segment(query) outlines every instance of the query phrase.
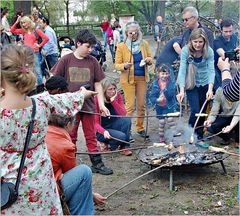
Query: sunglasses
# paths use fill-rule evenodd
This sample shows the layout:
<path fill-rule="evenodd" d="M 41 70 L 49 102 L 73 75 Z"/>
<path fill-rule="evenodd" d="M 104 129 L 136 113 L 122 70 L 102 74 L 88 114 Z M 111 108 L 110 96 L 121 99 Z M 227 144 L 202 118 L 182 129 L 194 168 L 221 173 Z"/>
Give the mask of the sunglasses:
<path fill-rule="evenodd" d="M 191 17 L 183 19 L 182 20 L 183 22 L 187 22 L 192 18 L 195 16 L 191 16 Z"/>
<path fill-rule="evenodd" d="M 129 32 L 130 35 L 134 35 L 138 34 L 138 32 Z"/>

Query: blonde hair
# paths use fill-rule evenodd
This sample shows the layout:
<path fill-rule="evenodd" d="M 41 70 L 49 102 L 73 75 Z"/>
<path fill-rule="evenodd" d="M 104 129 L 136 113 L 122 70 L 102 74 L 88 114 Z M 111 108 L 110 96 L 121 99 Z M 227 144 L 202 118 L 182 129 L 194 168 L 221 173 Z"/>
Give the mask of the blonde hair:
<path fill-rule="evenodd" d="M 20 93 L 25 94 L 29 93 L 34 87 L 36 82 L 36 77 L 34 73 L 34 69 L 35 57 L 33 49 L 29 47 L 22 45 L 24 46 L 10 45 L 12 44 L 4 46 L 1 52 L 1 79 L 3 79 L 10 84 L 16 88 Z"/>
<path fill-rule="evenodd" d="M 115 86 L 117 89 L 117 85 L 116 82 L 112 79 L 106 78 L 101 81 L 101 82 L 103 90 L 104 99 L 106 102 L 106 94 L 107 88 L 111 85 Z"/>
<path fill-rule="evenodd" d="M 23 16 L 20 20 L 20 24 L 23 30 L 24 29 L 25 30 L 22 25 L 22 22 L 25 22 L 29 24 L 29 28 L 32 30 L 33 28 L 34 30 L 35 24 L 30 17 L 26 16 Z"/>
<path fill-rule="evenodd" d="M 202 56 L 203 58 L 207 58 L 208 54 L 208 50 L 209 44 L 207 36 L 204 30 L 205 29 L 199 28 L 195 29 L 194 29 L 190 35 L 189 40 L 187 46 L 189 50 L 190 54 L 190 55 L 194 56 L 195 50 L 193 47 L 192 42 L 192 40 L 195 40 L 201 38 L 199 37 L 203 38 L 204 42 L 204 44 L 202 52 L 203 55 Z"/>

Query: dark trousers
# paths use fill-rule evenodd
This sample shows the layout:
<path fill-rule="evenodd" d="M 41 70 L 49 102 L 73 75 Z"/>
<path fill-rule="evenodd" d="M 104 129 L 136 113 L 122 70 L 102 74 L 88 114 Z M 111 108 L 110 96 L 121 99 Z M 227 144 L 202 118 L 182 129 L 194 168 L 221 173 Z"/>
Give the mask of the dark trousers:
<path fill-rule="evenodd" d="M 225 127 L 229 125 L 230 125 L 231 121 L 232 121 L 232 117 L 217 117 L 215 121 L 212 123 L 211 127 L 208 128 L 208 131 L 213 134 L 220 132 Z M 230 133 L 222 133 L 219 135 L 224 141 L 228 141 L 233 133 L 234 137 L 235 135 L 235 142 L 238 142 L 239 140 L 239 122 L 231 131 Z"/>
<path fill-rule="evenodd" d="M 117 119 L 110 124 L 106 126 L 103 126 L 110 134 L 112 137 L 129 142 L 130 136 L 131 125 L 131 121 L 130 118 L 115 118 Z M 121 148 L 128 147 L 129 147 L 129 145 L 113 139 L 105 139 L 103 135 L 97 132 L 97 140 L 101 142 L 103 142 L 110 145 L 110 149 L 112 150 L 116 150 L 119 146 Z"/>
<path fill-rule="evenodd" d="M 204 85 L 206 86 L 193 87 L 195 88 L 191 90 L 186 90 L 187 97 L 190 107 L 191 112 L 189 120 L 189 123 L 193 128 L 197 117 L 195 117 L 195 114 L 199 112 L 203 104 L 206 99 L 206 94 L 208 90 L 208 85 Z M 196 132 L 198 136 L 198 139 L 202 139 L 203 137 L 203 127 L 196 129 Z M 203 125 L 205 118 L 200 116 L 197 126 L 199 126 Z M 203 113 L 205 113 L 207 106 L 206 104 L 203 110 Z"/>

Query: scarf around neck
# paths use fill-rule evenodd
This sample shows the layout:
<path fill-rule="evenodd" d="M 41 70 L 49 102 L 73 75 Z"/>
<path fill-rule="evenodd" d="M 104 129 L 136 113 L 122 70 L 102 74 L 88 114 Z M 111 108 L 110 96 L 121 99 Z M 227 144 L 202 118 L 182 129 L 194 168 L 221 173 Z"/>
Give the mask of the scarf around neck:
<path fill-rule="evenodd" d="M 131 49 L 132 51 L 132 54 L 137 54 L 141 51 L 140 48 L 141 40 L 138 38 L 137 40 L 132 42 L 132 49 L 131 48 L 131 41 L 128 37 L 126 40 L 126 44 L 130 52 L 131 52 Z"/>

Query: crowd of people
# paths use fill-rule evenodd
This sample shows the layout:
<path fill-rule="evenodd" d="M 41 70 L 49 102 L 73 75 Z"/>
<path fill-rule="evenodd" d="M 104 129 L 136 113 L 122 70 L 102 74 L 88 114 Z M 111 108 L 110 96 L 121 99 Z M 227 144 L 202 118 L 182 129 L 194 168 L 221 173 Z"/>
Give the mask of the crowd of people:
<path fill-rule="evenodd" d="M 34 106 L 36 105 L 36 115 L 23 170 L 18 193 L 18 199 L 8 208 L 1 210 L 1 214 L 34 214 L 51 215 L 62 214 L 60 198 L 63 194 L 72 215 L 94 215 L 94 203 L 100 205 L 106 202 L 106 197 L 92 191 L 92 172 L 107 175 L 113 174 L 113 170 L 104 164 L 98 144 L 103 143 L 109 151 L 119 150 L 125 156 L 130 156 L 134 153 L 129 149 L 134 140 L 132 136 L 132 125 L 131 118 L 136 110 L 136 129 L 138 137 L 147 139 L 149 136 L 144 129 L 147 87 L 149 80 L 149 66 L 155 63 L 152 57 L 148 42 L 143 38 L 139 23 L 135 21 L 127 22 L 124 33 L 117 19 L 113 13 L 109 22 L 106 15 L 100 26 L 102 31 L 105 50 L 109 46 L 115 69 L 121 73 L 119 83 L 123 90 L 124 98 L 118 89 L 116 81 L 106 78 L 101 66 L 97 59 L 90 55 L 94 47 L 98 42 L 95 36 L 91 31 L 84 29 L 78 32 L 75 38 L 75 49 L 60 58 L 59 54 L 56 34 L 50 26 L 47 18 L 40 15 L 39 11 L 34 9 L 31 16 L 24 16 L 21 10 L 17 12 L 12 27 L 7 22 L 8 10 L 1 10 L 1 87 L 0 98 L 1 182 L 10 182 L 15 183 L 19 172 L 19 167 Z M 186 28 L 182 35 L 173 38 L 165 44 L 161 42 L 164 22 L 161 16 L 157 16 L 154 36 L 157 43 L 155 71 L 156 77 L 153 83 L 150 96 L 151 103 L 156 107 L 156 115 L 159 120 L 159 142 L 165 143 L 164 131 L 166 126 L 174 127 L 174 118 L 164 116 L 165 114 L 177 112 L 186 95 L 190 108 L 189 126 L 194 127 L 196 120 L 196 115 L 201 109 L 205 113 L 207 106 L 203 107 L 206 101 L 214 100 L 207 119 L 201 117 L 197 126 L 205 126 L 209 133 L 218 133 L 222 131 L 221 136 L 225 142 L 229 140 L 230 132 L 235 132 L 235 147 L 239 146 L 239 69 L 239 44 L 235 35 L 231 19 L 223 19 L 220 25 L 221 35 L 214 39 L 212 32 L 198 20 L 198 11 L 193 7 L 188 7 L 183 10 L 183 21 Z M 77 150 L 78 129 L 81 122 L 87 149 L 92 164 L 91 169 L 85 165 L 78 165 L 75 154 Z M 180 58 L 180 65 L 177 78 L 173 70 L 172 63 Z M 200 142 L 204 137 L 203 127 L 198 127 L 195 131 Z M 238 59 L 232 59 L 225 55 L 230 51 L 235 52 Z M 30 96 L 31 91 L 36 87 L 44 92 Z M 70 41 L 65 41 L 65 48 L 70 48 Z M 11 44 L 11 36 L 15 36 L 15 44 Z M 180 87 L 177 93 L 176 81 Z M 49 79 L 49 70 L 52 75 Z"/>

